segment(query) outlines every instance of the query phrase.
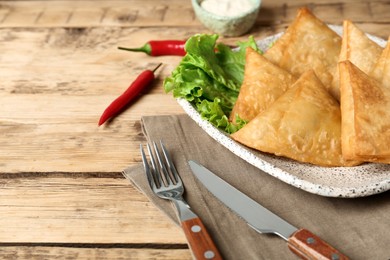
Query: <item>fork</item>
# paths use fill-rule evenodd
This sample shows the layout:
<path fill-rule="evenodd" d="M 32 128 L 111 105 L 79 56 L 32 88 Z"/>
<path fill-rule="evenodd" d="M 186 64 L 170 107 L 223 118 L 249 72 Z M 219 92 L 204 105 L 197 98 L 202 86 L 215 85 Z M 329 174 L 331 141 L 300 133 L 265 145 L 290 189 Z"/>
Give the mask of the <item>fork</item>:
<path fill-rule="evenodd" d="M 175 205 L 178 213 L 182 228 L 195 258 L 199 260 L 202 259 L 222 259 L 222 258 L 210 236 L 200 218 L 191 210 L 189 205 L 183 198 L 184 186 L 180 177 L 175 167 L 169 154 L 162 141 L 160 140 L 162 154 L 154 141 L 153 144 L 153 150 L 148 143 L 147 148 L 150 159 L 150 164 L 147 159 L 141 143 L 140 148 L 141 154 L 144 167 L 149 184 L 153 192 L 160 198 L 171 200 Z"/>

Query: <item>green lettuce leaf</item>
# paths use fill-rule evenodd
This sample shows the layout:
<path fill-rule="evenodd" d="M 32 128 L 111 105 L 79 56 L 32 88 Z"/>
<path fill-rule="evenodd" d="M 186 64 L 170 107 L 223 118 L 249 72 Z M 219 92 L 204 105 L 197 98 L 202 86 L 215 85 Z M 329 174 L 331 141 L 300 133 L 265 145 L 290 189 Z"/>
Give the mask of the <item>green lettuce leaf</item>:
<path fill-rule="evenodd" d="M 228 120 L 229 115 L 237 99 L 240 87 L 243 81 L 245 61 L 245 48 L 250 46 L 259 52 L 259 50 L 252 36 L 245 42 L 238 43 L 239 48 L 232 50 L 230 47 L 223 44 L 217 44 L 218 35 L 214 35 L 198 34 L 187 40 L 185 47 L 187 53 L 183 58 L 179 65 L 175 68 L 171 75 L 164 80 L 164 88 L 166 92 L 173 92 L 173 96 L 184 98 L 193 104 L 196 109 L 204 119 L 208 120 L 214 125 L 228 133 L 233 133 L 242 127 L 246 122 L 238 118 L 234 124 Z"/>
<path fill-rule="evenodd" d="M 227 76 L 235 82 L 240 86 L 241 86 L 243 79 L 244 75 L 245 59 L 246 47 L 252 47 L 255 51 L 261 52 L 256 43 L 253 37 L 254 36 L 250 36 L 247 42 L 237 42 L 239 48 L 233 51 L 230 47 L 223 44 L 218 44 L 217 47 L 218 51 L 216 54 L 218 58 L 220 67 L 223 67 Z"/>

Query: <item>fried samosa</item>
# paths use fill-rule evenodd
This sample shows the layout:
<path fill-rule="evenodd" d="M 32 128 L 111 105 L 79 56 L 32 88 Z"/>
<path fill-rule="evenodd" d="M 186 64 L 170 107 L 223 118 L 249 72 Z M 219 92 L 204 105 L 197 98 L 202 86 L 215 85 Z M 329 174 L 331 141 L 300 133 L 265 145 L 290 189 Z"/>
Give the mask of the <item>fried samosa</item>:
<path fill-rule="evenodd" d="M 307 70 L 313 69 L 318 77 L 329 92 L 335 97 L 339 98 L 339 86 L 334 78 L 337 74 L 337 67 L 341 46 L 341 37 L 332 30 L 323 22 L 316 17 L 306 8 L 300 8 L 296 18 L 286 31 L 264 55 L 268 59 L 273 63 L 286 70 L 295 76 L 298 77 Z"/>
<path fill-rule="evenodd" d="M 373 70 L 372 71 L 370 76 L 371 76 L 385 86 L 390 86 L 390 37 L 389 37 L 385 48 L 382 52 Z"/>
<path fill-rule="evenodd" d="M 357 27 L 350 21 L 346 20 L 343 24 L 343 31 L 342 46 L 340 54 L 339 61 L 343 61 L 348 60 L 350 61 L 361 70 L 368 75 L 371 73 L 376 63 L 382 52 L 383 48 L 381 47 L 373 41 L 369 39 L 367 35 Z"/>
<path fill-rule="evenodd" d="M 273 64 L 256 51 L 249 47 L 246 50 L 246 59 L 243 84 L 242 84 L 238 98 L 230 115 L 230 121 L 235 122 L 236 116 L 244 120 L 249 121 L 254 118 L 257 114 L 266 109 L 292 85 L 296 80 L 296 78 L 286 71 Z"/>
<path fill-rule="evenodd" d="M 266 110 L 258 115 L 242 128 L 230 136 L 235 140 L 249 147 L 265 152 L 287 157 L 301 162 L 324 166 L 344 166 L 357 165 L 358 162 L 344 160 L 341 151 L 341 117 L 339 104 L 328 92 L 312 70 L 310 70 L 302 75 L 290 89 L 277 100 Z"/>
<path fill-rule="evenodd" d="M 382 51 L 381 47 L 373 41 L 369 39 L 367 35 L 349 20 L 345 20 L 343 23 L 343 30 L 342 45 L 339 58 L 339 61 L 349 60 L 358 67 L 364 72 L 368 75 L 372 75 L 374 67 Z M 340 90 L 338 70 L 336 76 L 334 79 L 333 85 L 338 86 Z M 335 92 L 340 101 L 340 91 Z"/>
<path fill-rule="evenodd" d="M 390 164 L 390 86 L 385 84 L 370 77 L 348 60 L 339 63 L 340 75 L 340 83 L 342 122 L 342 150 L 344 158 L 348 160 L 361 160 L 365 161 L 386 163 Z M 386 78 L 390 73 L 388 68 Z"/>

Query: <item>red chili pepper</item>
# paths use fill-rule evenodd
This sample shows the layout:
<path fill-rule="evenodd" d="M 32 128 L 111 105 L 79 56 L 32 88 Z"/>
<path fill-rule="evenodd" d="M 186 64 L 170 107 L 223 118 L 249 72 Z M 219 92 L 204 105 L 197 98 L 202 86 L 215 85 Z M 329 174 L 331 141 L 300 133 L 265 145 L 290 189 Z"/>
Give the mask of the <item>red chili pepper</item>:
<path fill-rule="evenodd" d="M 141 73 L 131 84 L 126 91 L 112 102 L 105 110 L 101 116 L 99 121 L 98 126 L 102 125 L 106 120 L 115 116 L 122 111 L 123 108 L 136 97 L 137 97 L 140 92 L 152 82 L 155 78 L 153 73 L 163 64 L 161 63 L 152 70 L 146 70 Z"/>
<path fill-rule="evenodd" d="M 139 48 L 132 48 L 118 47 L 118 49 L 129 51 L 139 52 L 143 52 L 151 56 L 162 56 L 166 55 L 183 56 L 186 54 L 184 47 L 186 41 L 180 40 L 153 40 L 155 41 L 150 41 L 148 42 L 143 46 Z"/>

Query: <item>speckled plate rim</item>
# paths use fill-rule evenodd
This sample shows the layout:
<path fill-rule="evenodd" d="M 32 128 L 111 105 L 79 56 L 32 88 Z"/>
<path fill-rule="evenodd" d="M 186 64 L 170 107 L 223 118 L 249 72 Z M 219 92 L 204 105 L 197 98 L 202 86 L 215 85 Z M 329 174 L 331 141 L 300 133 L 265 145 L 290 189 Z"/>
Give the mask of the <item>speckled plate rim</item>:
<path fill-rule="evenodd" d="M 369 163 L 353 167 L 323 167 L 306 164 L 285 158 L 259 152 L 244 146 L 233 140 L 227 134 L 215 127 L 209 122 L 203 119 L 190 103 L 184 99 L 178 97 L 177 101 L 186 113 L 211 137 L 239 157 L 268 174 L 288 184 L 311 193 L 328 197 L 335 197 L 352 198 L 363 197 L 384 192 L 390 189 L 390 165 Z M 269 47 L 271 43 L 278 39 L 284 33 L 280 33 L 265 38 L 257 42 L 260 49 L 265 50 Z M 384 48 L 386 41 L 375 36 L 367 34 L 369 38 Z M 341 36 L 342 33 L 342 26 L 330 25 L 328 26 Z"/>

